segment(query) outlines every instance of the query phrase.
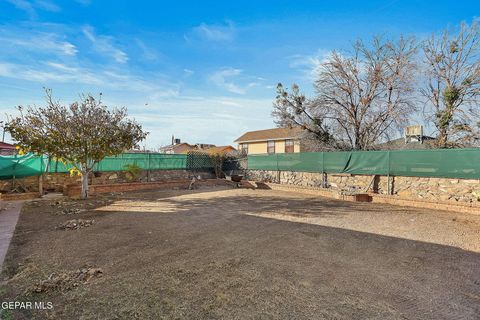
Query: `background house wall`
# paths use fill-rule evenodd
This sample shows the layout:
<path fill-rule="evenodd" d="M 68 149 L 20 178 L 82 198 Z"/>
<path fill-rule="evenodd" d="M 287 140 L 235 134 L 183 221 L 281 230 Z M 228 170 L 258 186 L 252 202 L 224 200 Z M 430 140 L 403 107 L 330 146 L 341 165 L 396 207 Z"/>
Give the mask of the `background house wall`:
<path fill-rule="evenodd" d="M 285 141 L 283 140 L 278 140 L 280 141 L 275 141 L 275 153 L 285 153 Z"/>
<path fill-rule="evenodd" d="M 268 153 L 268 148 L 267 141 L 262 141 L 264 142 L 255 142 L 245 143 L 248 144 L 248 154 L 264 154 Z M 285 140 L 276 140 L 275 143 L 275 153 L 285 153 Z M 294 152 L 300 152 L 301 150 L 301 145 L 299 140 L 294 140 Z M 241 150 L 241 144 L 243 143 L 239 143 L 238 146 L 238 150 Z"/>
<path fill-rule="evenodd" d="M 294 153 L 302 152 L 301 151 L 301 144 L 300 140 L 295 140 L 294 143 Z"/>
<path fill-rule="evenodd" d="M 248 143 L 248 154 L 263 154 L 267 153 L 267 143 L 266 141 L 264 142 L 256 142 Z"/>

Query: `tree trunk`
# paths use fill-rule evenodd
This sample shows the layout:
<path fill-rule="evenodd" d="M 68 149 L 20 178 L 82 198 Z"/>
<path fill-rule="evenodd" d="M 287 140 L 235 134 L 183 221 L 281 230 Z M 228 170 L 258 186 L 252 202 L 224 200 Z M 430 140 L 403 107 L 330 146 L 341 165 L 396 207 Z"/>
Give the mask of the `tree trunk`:
<path fill-rule="evenodd" d="M 40 176 L 39 174 L 38 181 L 38 185 L 39 193 L 40 197 L 43 197 L 44 193 L 43 188 L 43 171 Z"/>
<path fill-rule="evenodd" d="M 440 128 L 439 133 L 437 140 L 437 144 L 439 148 L 447 148 L 448 144 L 448 136 L 447 129 L 445 128 Z"/>
<path fill-rule="evenodd" d="M 82 176 L 82 186 L 81 195 L 81 199 L 86 199 L 88 196 L 88 171 L 86 170 L 82 170 L 81 174 Z"/>

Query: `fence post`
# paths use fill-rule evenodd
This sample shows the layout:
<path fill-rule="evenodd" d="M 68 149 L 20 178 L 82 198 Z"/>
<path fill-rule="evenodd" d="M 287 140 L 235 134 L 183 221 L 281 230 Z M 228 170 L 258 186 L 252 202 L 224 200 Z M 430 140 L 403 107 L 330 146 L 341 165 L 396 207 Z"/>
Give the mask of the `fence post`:
<path fill-rule="evenodd" d="M 38 178 L 38 186 L 40 197 L 44 196 L 43 195 L 43 163 L 44 159 L 42 158 L 44 157 L 43 154 L 40 158 L 40 174 Z"/>
<path fill-rule="evenodd" d="M 147 172 L 147 182 L 150 182 L 150 170 L 151 164 L 150 157 L 150 153 L 146 154 L 148 155 L 148 159 Z"/>
<path fill-rule="evenodd" d="M 278 154 L 275 154 L 276 161 L 277 175 L 277 183 L 280 184 L 280 171 L 278 161 Z"/>
<path fill-rule="evenodd" d="M 390 195 L 391 190 L 390 185 L 390 152 L 388 149 L 387 154 L 387 195 Z"/>
<path fill-rule="evenodd" d="M 322 188 L 327 188 L 327 175 L 325 171 L 324 160 L 324 152 L 321 152 L 321 158 L 322 176 Z"/>

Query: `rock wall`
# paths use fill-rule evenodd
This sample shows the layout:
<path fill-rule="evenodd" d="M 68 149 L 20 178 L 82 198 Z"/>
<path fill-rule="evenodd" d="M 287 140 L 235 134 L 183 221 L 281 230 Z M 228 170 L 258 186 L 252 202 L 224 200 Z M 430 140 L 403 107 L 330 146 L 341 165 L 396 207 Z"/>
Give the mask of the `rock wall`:
<path fill-rule="evenodd" d="M 389 194 L 397 195 L 404 198 L 434 200 L 460 202 L 477 202 L 480 198 L 480 180 L 474 179 L 458 179 L 436 178 L 410 177 L 391 176 L 389 180 L 386 176 L 361 175 L 339 174 L 326 174 L 326 180 L 324 184 L 322 173 L 314 173 L 279 171 L 247 170 L 246 177 L 249 180 L 268 182 L 309 187 L 325 187 L 334 190 L 340 190 L 350 192 L 370 192 L 382 194 Z"/>
<path fill-rule="evenodd" d="M 141 171 L 138 177 L 132 177 L 127 171 L 101 172 L 91 173 L 89 176 L 89 184 L 100 184 L 98 185 L 109 184 L 127 183 L 138 182 L 153 182 L 167 180 L 174 180 L 191 179 L 193 175 L 192 171 L 182 170 L 152 170 L 150 171 Z M 63 192 L 65 186 L 72 184 L 80 184 L 81 181 L 79 176 L 72 177 L 66 173 L 56 173 L 54 174 L 47 174 L 43 176 L 43 188 L 47 191 Z M 39 177 L 35 176 L 28 177 L 14 180 L 4 180 L 0 181 L 0 192 L 7 192 L 17 188 L 18 191 L 39 192 Z M 203 179 L 211 179 L 216 177 L 212 172 L 196 172 L 194 176 L 199 176 Z"/>

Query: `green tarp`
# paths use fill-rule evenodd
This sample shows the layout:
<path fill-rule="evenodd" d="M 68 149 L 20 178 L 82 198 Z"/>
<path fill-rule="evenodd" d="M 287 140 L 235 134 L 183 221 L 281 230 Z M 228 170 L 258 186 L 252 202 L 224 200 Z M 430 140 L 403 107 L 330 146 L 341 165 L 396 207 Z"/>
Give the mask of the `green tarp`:
<path fill-rule="evenodd" d="M 24 156 L 0 156 L 0 179 L 9 179 L 13 177 L 20 178 L 30 176 L 39 175 L 45 167 L 43 161 L 42 157 L 39 157 L 31 155 L 26 155 Z"/>
<path fill-rule="evenodd" d="M 107 157 L 94 166 L 94 171 L 121 171 L 126 169 L 126 165 L 134 164 L 145 170 L 173 170 L 177 169 L 184 170 L 194 170 L 211 169 L 212 165 L 209 156 L 198 154 L 165 154 L 143 153 L 126 153 L 117 156 Z M 23 156 L 0 156 L 0 180 L 10 179 L 14 177 L 19 178 L 38 175 L 45 171 L 52 173 L 64 173 L 68 172 L 72 165 L 62 163 L 58 161 L 50 160 L 45 156 L 36 156 L 31 154 Z"/>
<path fill-rule="evenodd" d="M 389 175 L 423 177 L 434 177 L 480 179 L 480 148 L 478 149 L 448 149 L 426 150 L 368 151 L 336 152 L 324 152 L 250 155 L 248 157 L 248 169 L 311 172 L 342 173 L 375 175 Z"/>

